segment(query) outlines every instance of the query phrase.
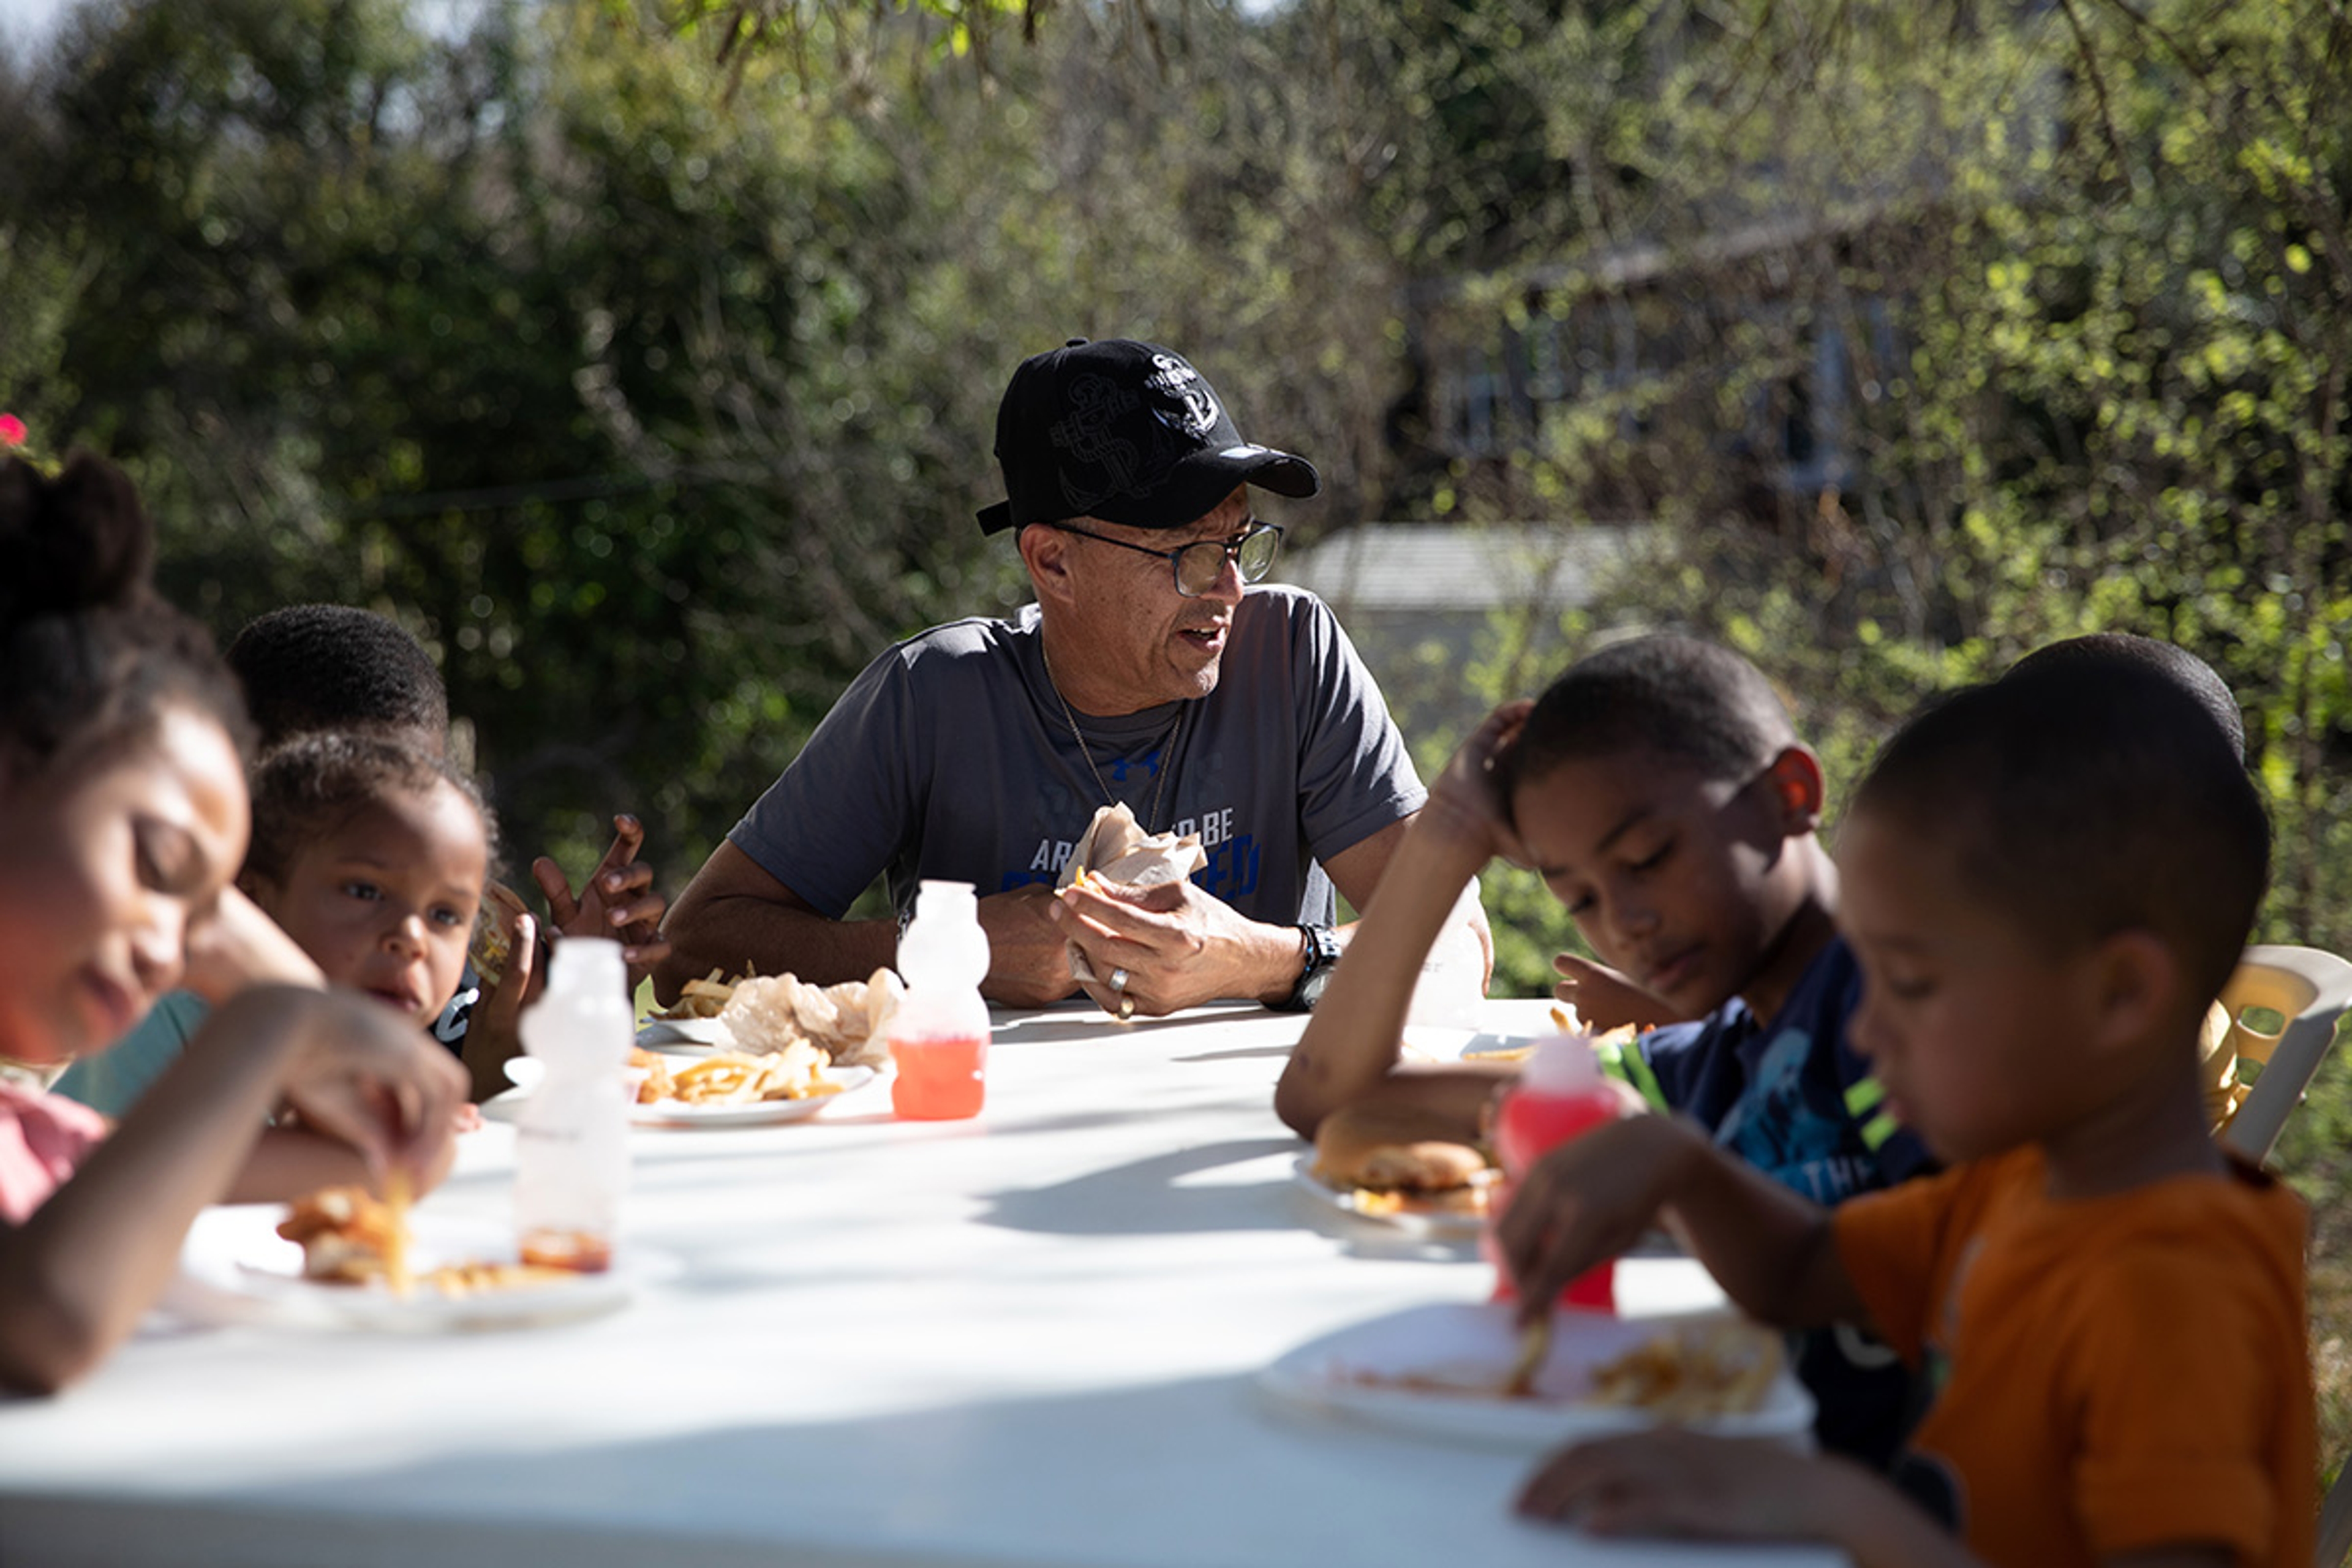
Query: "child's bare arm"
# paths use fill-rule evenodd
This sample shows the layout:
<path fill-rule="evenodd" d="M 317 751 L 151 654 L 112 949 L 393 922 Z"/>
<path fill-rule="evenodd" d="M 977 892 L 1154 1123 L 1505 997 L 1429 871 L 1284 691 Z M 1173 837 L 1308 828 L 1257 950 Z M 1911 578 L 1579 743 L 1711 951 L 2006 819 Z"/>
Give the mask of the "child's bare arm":
<path fill-rule="evenodd" d="M 381 1172 L 372 1171 L 366 1159 L 350 1144 L 301 1127 L 275 1127 L 263 1130 L 228 1192 L 218 1200 L 226 1203 L 290 1202 L 327 1186 L 363 1184 L 383 1195 Z M 440 1184 L 454 1159 L 456 1143 L 446 1142 L 411 1185 L 418 1194 Z"/>
<path fill-rule="evenodd" d="M 1801 1455 L 1769 1442 L 1716 1438 L 1664 1427 L 1658 1431 L 1578 1446 L 1555 1454 L 1529 1479 L 1517 1503 L 1522 1513 L 1572 1522 L 1596 1535 L 1661 1535 L 1822 1542 L 1841 1546 L 1861 1568 L 1967 1568 L 1979 1561 L 1945 1530 L 1876 1476 L 1847 1459 Z"/>
<path fill-rule="evenodd" d="M 1675 1427 L 1585 1444 L 1559 1451 L 1545 1461 L 1524 1486 L 1517 1507 L 1528 1516 L 1570 1522 L 1597 1536 L 1643 1535 L 1819 1542 L 1841 1547 L 1859 1568 L 1975 1568 L 1980 1562 L 1958 1540 L 1877 1475 L 1843 1458 L 1801 1455 L 1764 1440 L 1715 1438 Z M 2222 1547 L 2181 1546 L 2108 1555 L 2103 1568 L 2229 1568 L 2232 1554 Z"/>
<path fill-rule="evenodd" d="M 1494 780 L 1493 763 L 1507 751 L 1532 704 L 1517 701 L 1496 710 L 1456 753 L 1400 842 L 1276 1087 L 1276 1110 L 1286 1125 L 1311 1139 L 1325 1115 L 1380 1090 L 1399 1066 L 1403 1025 L 1419 973 L 1464 887 L 1496 855 L 1514 848 Z M 1470 1075 L 1450 1085 L 1442 1071 L 1399 1089 L 1410 1099 L 1430 1094 L 1437 1104 L 1475 1100 L 1491 1087 L 1491 1078 Z"/>
<path fill-rule="evenodd" d="M 1568 1281 L 1600 1261 L 1629 1249 L 1654 1218 L 1664 1217 L 1738 1305 L 1755 1318 L 1783 1327 L 1807 1327 L 1839 1321 L 1868 1326 L 1867 1313 L 1836 1252 L 1829 1214 L 1716 1147 L 1696 1126 L 1674 1118 L 1647 1114 L 1598 1128 L 1545 1155 L 1522 1182 L 1498 1230 L 1498 1242 L 1517 1283 L 1524 1311 L 1545 1310 Z"/>
<path fill-rule="evenodd" d="M 395 1163 L 420 1173 L 436 1170 L 463 1077 L 446 1054 L 397 1024 L 372 1001 L 281 986 L 247 988 L 215 1011 L 181 1057 L 72 1176 L 19 1228 L 0 1230 L 0 1384 L 49 1393 L 86 1373 L 131 1331 L 167 1280 L 194 1213 L 227 1193 L 256 1143 L 257 1130 L 282 1093 L 291 1096 L 311 1125 L 350 1142 L 372 1170 Z"/>
<path fill-rule="evenodd" d="M 374 1185 L 365 1160 L 351 1146 L 296 1127 L 271 1127 L 261 1130 L 247 1159 L 220 1201 L 229 1203 L 289 1202 L 325 1187 L 350 1184 Z"/>
<path fill-rule="evenodd" d="M 0 1232 L 0 1384 L 48 1394 L 86 1374 L 130 1331 L 168 1279 L 185 1231 L 197 1211 L 226 1188 L 275 1099 L 275 1050 L 239 1051 L 222 1042 L 216 1027 L 200 1034 L 115 1131 L 20 1228 Z M 234 1022 L 247 1011 L 233 1000 L 212 1016 Z"/>
<path fill-rule="evenodd" d="M 1400 1067 L 1403 1026 L 1422 964 L 1447 918 L 1461 887 L 1484 861 L 1438 831 L 1425 831 L 1426 809 L 1408 828 L 1383 876 L 1372 907 L 1360 920 L 1277 1083 L 1275 1110 L 1286 1123 L 1308 1139 L 1330 1112 L 1384 1090 Z M 1450 1091 L 1429 1074 L 1396 1088 L 1411 1099 L 1428 1093 L 1444 1100 Z M 1491 1089 L 1491 1077 L 1466 1090 L 1473 1099 L 1467 1135 L 1475 1135 L 1475 1100 Z"/>
<path fill-rule="evenodd" d="M 216 1005 L 249 984 L 280 983 L 318 987 L 325 983 L 317 963 L 237 887 L 224 889 L 216 907 L 189 928 L 184 985 Z"/>

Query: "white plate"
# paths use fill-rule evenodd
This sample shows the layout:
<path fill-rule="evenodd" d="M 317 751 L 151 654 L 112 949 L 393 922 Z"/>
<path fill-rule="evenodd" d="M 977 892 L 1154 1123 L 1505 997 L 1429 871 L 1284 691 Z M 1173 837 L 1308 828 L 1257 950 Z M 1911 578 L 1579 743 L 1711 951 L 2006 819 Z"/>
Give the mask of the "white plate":
<path fill-rule="evenodd" d="M 1468 1392 L 1457 1394 L 1361 1381 L 1362 1377 L 1427 1377 L 1475 1386 L 1499 1385 L 1517 1359 L 1519 1337 L 1507 1305 L 1448 1303 L 1414 1308 L 1350 1326 L 1289 1352 L 1258 1374 L 1259 1385 L 1276 1398 L 1398 1431 L 1477 1447 L 1538 1451 L 1569 1440 L 1647 1427 L 1655 1419 L 1639 1409 L 1580 1403 L 1591 1369 L 1674 1327 L 1671 1321 L 1637 1321 L 1570 1310 L 1555 1313 L 1552 1352 L 1536 1378 L 1536 1398 L 1512 1399 Z M 1755 1412 L 1692 1423 L 1696 1429 L 1719 1435 L 1779 1438 L 1799 1446 L 1809 1444 L 1814 1402 L 1785 1367 Z"/>
<path fill-rule="evenodd" d="M 193 1317 L 216 1321 L 260 1322 L 312 1329 L 426 1333 L 526 1327 L 596 1316 L 617 1310 L 633 1297 L 640 1277 L 624 1248 L 617 1251 L 614 1268 L 600 1274 L 569 1275 L 545 1282 L 454 1298 L 424 1289 L 402 1298 L 377 1285 L 352 1286 L 313 1282 L 301 1276 L 302 1248 L 275 1233 L 287 1210 L 282 1205 L 247 1205 L 209 1208 L 198 1215 L 183 1247 L 180 1279 L 170 1304 Z M 510 1227 L 493 1222 L 434 1214 L 428 1204 L 412 1212 L 412 1263 L 418 1272 L 446 1264 L 469 1261 L 512 1262 L 517 1253 Z"/>
<path fill-rule="evenodd" d="M 721 1033 L 717 1017 L 679 1019 L 649 1018 L 635 1035 L 635 1043 L 644 1048 L 687 1054 L 699 1053 L 717 1048 L 721 1042 Z"/>
<path fill-rule="evenodd" d="M 862 1067 L 836 1067 L 825 1068 L 825 1077 L 843 1085 L 841 1092 L 793 1100 L 772 1100 L 733 1104 L 696 1104 L 669 1100 L 631 1105 L 631 1121 L 637 1125 L 677 1127 L 740 1126 L 785 1122 L 812 1117 L 875 1079 L 876 1070 Z"/>
<path fill-rule="evenodd" d="M 792 1100 L 777 1100 L 730 1104 L 698 1104 L 671 1100 L 629 1103 L 629 1119 L 634 1125 L 657 1127 L 764 1125 L 808 1119 L 875 1079 L 877 1071 L 870 1067 L 842 1066 L 826 1068 L 826 1076 L 844 1086 L 838 1093 Z M 540 1075 L 541 1064 L 533 1058 L 517 1058 L 505 1064 L 508 1076 L 517 1086 L 480 1104 L 485 1117 L 515 1122 Z"/>
<path fill-rule="evenodd" d="M 1462 1059 L 1488 1058 L 1498 1052 L 1525 1050 L 1543 1039 L 1552 1037 L 1556 1032 L 1530 1033 L 1481 1031 L 1467 1037 L 1452 1054 Z"/>
<path fill-rule="evenodd" d="M 1314 1173 L 1315 1155 L 1310 1152 L 1299 1156 L 1294 1167 L 1294 1183 L 1324 1205 L 1361 1219 L 1387 1225 L 1412 1235 L 1435 1239 L 1454 1240 L 1475 1239 L 1485 1227 L 1484 1214 L 1402 1209 L 1394 1212 L 1368 1212 L 1360 1206 L 1359 1191 L 1333 1186 Z"/>

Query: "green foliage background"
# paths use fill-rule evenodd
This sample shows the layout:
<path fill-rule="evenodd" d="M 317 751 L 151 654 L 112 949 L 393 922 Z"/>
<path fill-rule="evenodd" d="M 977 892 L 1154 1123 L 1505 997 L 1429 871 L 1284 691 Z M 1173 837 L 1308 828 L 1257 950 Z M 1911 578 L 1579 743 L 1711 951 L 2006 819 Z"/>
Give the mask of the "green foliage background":
<path fill-rule="evenodd" d="M 0 398 L 49 456 L 83 443 L 131 465 L 164 528 L 166 585 L 224 635 L 273 605 L 331 598 L 394 614 L 435 651 L 514 843 L 585 867 L 614 809 L 643 814 L 666 886 L 678 887 L 868 657 L 924 623 L 1020 601 L 1012 553 L 979 536 L 996 395 L 1018 358 L 1075 334 L 1169 341 L 1205 366 L 1250 428 L 1315 456 L 1327 495 L 1278 514 L 1299 542 L 1372 519 L 1655 525 L 1597 605 L 1498 617 L 1472 664 L 1383 672 L 1408 716 L 1423 686 L 1486 700 L 1530 691 L 1592 639 L 1634 624 L 1690 626 L 1738 646 L 1782 684 L 1836 783 L 1921 699 L 2056 637 L 2108 627 L 2175 639 L 2213 663 L 2239 695 L 2277 833 L 2276 882 L 2260 935 L 2352 952 L 2352 491 L 2344 416 L 2352 354 L 2352 18 L 2332 0 L 2064 0 L 2036 7 L 1671 0 L 1120 0 L 488 5 L 438 33 L 393 0 L 112 0 L 86 6 L 39 52 L 0 64 Z M 2286 1151 L 2322 1210 L 2315 1278 L 2333 1302 L 2352 1092 L 2335 1070 Z M 1538 992 L 1571 931 L 1531 880 L 1489 875 L 1507 988 Z M 1473 363 L 1514 384 L 1562 381 L 1472 449 L 1449 437 L 1447 390 Z M 1768 437 L 1803 409 L 1843 459 L 1794 483 Z M 1452 721 L 1413 726 L 1425 770 L 1453 743 Z M 2342 1378 L 2331 1305 L 2322 1314 L 2323 1387 Z"/>

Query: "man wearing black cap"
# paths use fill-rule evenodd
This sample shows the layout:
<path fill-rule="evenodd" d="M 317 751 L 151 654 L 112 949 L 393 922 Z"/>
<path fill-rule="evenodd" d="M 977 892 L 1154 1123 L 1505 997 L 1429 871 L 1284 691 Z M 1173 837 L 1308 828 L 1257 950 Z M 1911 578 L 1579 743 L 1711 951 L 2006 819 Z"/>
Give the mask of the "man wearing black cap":
<path fill-rule="evenodd" d="M 903 922 L 923 878 L 973 882 L 992 952 L 986 994 L 1014 1005 L 1040 1005 L 1075 992 L 1067 945 L 1077 945 L 1097 977 L 1083 988 L 1117 1015 L 1158 1014 L 1222 996 L 1309 1007 L 1337 955 L 1333 886 L 1360 907 L 1424 795 L 1376 688 L 1327 608 L 1306 592 L 1256 584 L 1272 565 L 1281 531 L 1252 516 L 1251 487 L 1297 499 L 1316 494 L 1320 479 L 1306 459 L 1245 441 L 1208 381 L 1177 353 L 1147 342 L 1077 341 L 1023 363 L 1000 405 L 995 447 L 1008 498 L 979 513 L 984 531 L 1013 529 L 1038 599 L 1013 620 L 970 619 L 933 628 L 886 652 L 847 690 L 803 750 L 680 896 L 665 930 L 674 953 L 656 976 L 663 994 L 709 969 L 789 971 L 815 983 L 863 977 L 895 959 L 898 925 L 840 918 L 879 871 Z M 1055 878 L 1097 807 L 1124 801 L 1146 832 L 1197 833 L 1209 861 L 1193 878 L 1143 889 L 1089 884 L 1054 897 Z"/>

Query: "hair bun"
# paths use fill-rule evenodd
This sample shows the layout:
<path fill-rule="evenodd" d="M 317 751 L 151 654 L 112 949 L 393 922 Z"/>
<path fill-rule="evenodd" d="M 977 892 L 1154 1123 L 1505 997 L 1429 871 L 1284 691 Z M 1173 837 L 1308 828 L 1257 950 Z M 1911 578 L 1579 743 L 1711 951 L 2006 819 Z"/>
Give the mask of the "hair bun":
<path fill-rule="evenodd" d="M 0 463 L 0 631 L 45 616 L 140 605 L 152 597 L 153 531 L 130 479 L 115 466 L 87 453 L 76 453 L 54 481 L 20 458 Z"/>

